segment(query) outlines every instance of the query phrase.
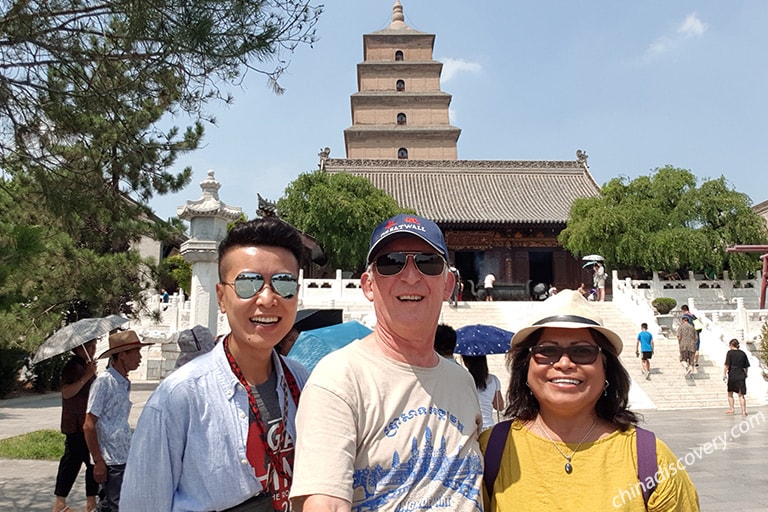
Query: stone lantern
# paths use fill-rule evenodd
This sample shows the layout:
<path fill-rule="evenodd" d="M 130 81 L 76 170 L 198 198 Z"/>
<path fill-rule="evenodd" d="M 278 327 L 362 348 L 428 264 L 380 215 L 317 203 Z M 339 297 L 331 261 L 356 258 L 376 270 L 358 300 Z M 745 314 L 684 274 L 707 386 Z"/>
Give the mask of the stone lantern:
<path fill-rule="evenodd" d="M 185 206 L 177 207 L 177 217 L 190 222 L 189 239 L 182 244 L 180 250 L 184 259 L 192 264 L 192 277 L 190 294 L 191 308 L 189 327 L 199 324 L 207 327 L 216 336 L 218 329 L 218 308 L 215 285 L 218 281 L 218 244 L 226 236 L 228 224 L 240 218 L 243 213 L 242 208 L 227 205 L 220 200 L 218 192 L 221 184 L 215 180 L 214 171 L 209 169 L 207 179 L 201 182 L 202 196 L 196 201 L 187 201 Z"/>

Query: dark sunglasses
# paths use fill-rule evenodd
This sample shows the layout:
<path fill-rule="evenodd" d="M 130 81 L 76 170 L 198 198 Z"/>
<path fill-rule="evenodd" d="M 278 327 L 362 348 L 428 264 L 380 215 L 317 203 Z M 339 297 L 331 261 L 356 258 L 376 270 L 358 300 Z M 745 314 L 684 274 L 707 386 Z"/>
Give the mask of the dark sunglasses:
<path fill-rule="evenodd" d="M 406 265 L 408 257 L 411 256 L 418 270 L 423 274 L 429 276 L 435 276 L 439 275 L 444 271 L 445 265 L 445 260 L 438 253 L 406 252 L 391 252 L 378 256 L 375 261 L 375 267 L 377 272 L 383 276 L 394 276 L 400 273 Z"/>
<path fill-rule="evenodd" d="M 238 275 L 235 279 L 233 283 L 222 282 L 222 284 L 233 286 L 235 292 L 238 297 L 242 299 L 249 299 L 261 292 L 267 282 L 264 276 L 258 273 L 245 272 Z M 289 299 L 295 296 L 298 290 L 298 281 L 297 277 L 289 273 L 279 273 L 273 275 L 269 281 L 270 288 L 277 294 L 283 298 Z"/>
<path fill-rule="evenodd" d="M 602 350 L 600 347 L 592 345 L 575 345 L 567 347 L 563 347 L 556 345 L 537 345 L 529 348 L 529 351 L 532 355 L 536 363 L 543 365 L 547 364 L 552 365 L 559 361 L 563 355 L 567 353 L 569 360 L 575 364 L 581 364 L 586 365 L 595 363 L 599 354 Z"/>

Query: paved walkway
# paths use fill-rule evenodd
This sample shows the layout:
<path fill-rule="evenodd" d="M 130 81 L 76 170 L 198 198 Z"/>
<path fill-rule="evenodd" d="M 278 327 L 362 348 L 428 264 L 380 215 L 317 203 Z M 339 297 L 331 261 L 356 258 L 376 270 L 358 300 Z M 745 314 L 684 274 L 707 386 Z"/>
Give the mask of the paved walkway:
<path fill-rule="evenodd" d="M 642 411 L 646 427 L 656 432 L 657 436 L 666 442 L 686 466 L 698 490 L 703 511 L 719 512 L 729 510 L 744 512 L 768 511 L 768 473 L 766 463 L 768 459 L 768 406 L 751 408 L 748 418 L 724 415 L 725 407 L 705 409 L 669 411 L 648 410 Z M 0 463 L 0 512 L 50 512 L 53 501 L 53 489 L 58 462 L 2 459 Z M 60 413 L 60 399 L 58 394 L 45 395 L 0 401 L 0 439 L 41 429 L 58 429 Z M 150 382 L 134 382 L 132 392 L 133 407 L 131 421 L 134 425 L 142 408 L 155 384 Z M 75 511 L 83 510 L 85 500 L 82 470 L 68 502 Z"/>

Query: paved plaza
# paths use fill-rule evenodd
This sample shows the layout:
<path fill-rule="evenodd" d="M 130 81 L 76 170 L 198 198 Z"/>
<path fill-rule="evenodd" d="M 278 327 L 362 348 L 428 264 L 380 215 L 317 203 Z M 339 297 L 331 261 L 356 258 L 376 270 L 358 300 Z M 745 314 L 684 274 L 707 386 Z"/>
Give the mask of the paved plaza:
<path fill-rule="evenodd" d="M 768 406 L 752 408 L 748 417 L 726 416 L 724 403 L 720 408 L 669 411 L 643 410 L 644 424 L 666 442 L 686 466 L 699 493 L 702 510 L 714 512 L 728 511 L 755 512 L 768 510 Z M 58 462 L 2 459 L 0 463 L 0 512 L 50 512 L 53 501 L 53 489 Z M 60 398 L 57 393 L 0 401 L 0 439 L 42 429 L 58 429 L 60 414 Z M 156 383 L 134 381 L 132 391 L 133 408 L 131 421 L 134 425 L 143 406 Z M 83 475 L 82 471 L 69 500 L 75 512 L 83 510 L 85 501 Z"/>

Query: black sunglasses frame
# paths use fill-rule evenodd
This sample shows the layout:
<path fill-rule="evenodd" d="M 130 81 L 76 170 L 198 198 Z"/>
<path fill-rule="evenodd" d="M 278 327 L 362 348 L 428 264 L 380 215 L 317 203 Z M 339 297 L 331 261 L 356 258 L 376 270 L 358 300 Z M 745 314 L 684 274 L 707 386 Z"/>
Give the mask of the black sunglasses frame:
<path fill-rule="evenodd" d="M 562 347 L 558 345 L 536 345 L 529 348 L 529 352 L 536 363 L 542 365 L 553 365 L 557 362 L 566 354 L 571 362 L 575 364 L 586 365 L 594 364 L 602 351 L 601 347 L 593 345 L 574 345 L 567 347 Z M 550 351 L 551 355 L 546 355 L 543 351 Z"/>
<path fill-rule="evenodd" d="M 378 274 L 385 277 L 392 277 L 400 274 L 407 265 L 408 257 L 412 257 L 415 265 L 421 274 L 432 277 L 437 276 L 443 273 L 446 267 L 446 261 L 440 254 L 436 253 L 397 251 L 392 251 L 378 256 L 374 261 L 374 266 Z M 390 273 L 380 271 L 383 266 L 386 269 L 388 265 L 392 266 L 394 271 Z M 435 264 L 436 260 L 440 260 L 440 266 L 439 271 L 435 265 L 435 268 L 430 267 Z"/>
<path fill-rule="evenodd" d="M 285 299 L 292 299 L 298 292 L 299 285 L 297 277 L 289 273 L 279 273 L 272 275 L 268 281 L 262 274 L 253 272 L 243 272 L 237 276 L 233 283 L 222 282 L 221 284 L 232 286 L 235 293 L 239 298 L 245 300 L 250 299 L 259 294 L 268 285 L 274 293 Z"/>

